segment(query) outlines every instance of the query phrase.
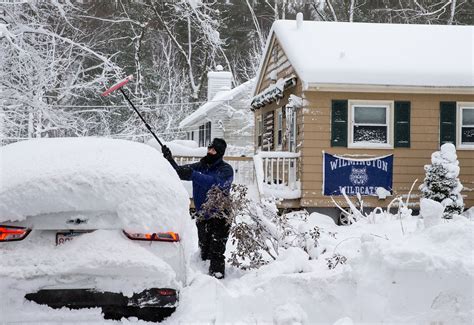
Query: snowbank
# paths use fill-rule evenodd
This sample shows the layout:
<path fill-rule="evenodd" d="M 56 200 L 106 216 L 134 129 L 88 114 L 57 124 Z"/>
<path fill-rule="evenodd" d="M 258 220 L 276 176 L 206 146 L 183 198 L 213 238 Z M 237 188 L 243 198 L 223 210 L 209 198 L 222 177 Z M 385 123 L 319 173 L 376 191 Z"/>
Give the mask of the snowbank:
<path fill-rule="evenodd" d="M 189 270 L 189 285 L 180 290 L 180 304 L 176 312 L 162 324 L 223 324 L 227 323 L 244 324 L 387 324 L 428 324 L 432 323 L 457 324 L 471 324 L 474 316 L 472 287 L 474 271 L 474 261 L 471 256 L 474 249 L 474 224 L 465 217 L 458 217 L 425 227 L 423 221 L 417 217 L 403 217 L 403 233 L 399 218 L 387 215 L 374 221 L 362 220 L 349 226 L 337 226 L 330 217 L 315 213 L 309 216 L 305 227 L 320 226 L 319 259 L 309 260 L 308 255 L 298 248 L 282 250 L 277 260 L 257 270 L 243 271 L 227 265 L 225 280 L 218 280 L 207 275 L 209 262 L 200 261 L 196 243 Z M 6 310 L 2 316 L 4 320 L 57 321 L 94 321 L 101 324 L 100 312 L 95 309 L 78 311 L 54 310 L 24 302 L 19 308 Z M 107 246 L 113 239 L 105 235 L 104 244 L 112 253 L 102 259 L 90 257 L 90 263 L 112 264 L 122 249 L 121 243 L 117 248 Z M 347 263 L 330 270 L 326 260 L 339 253 L 347 258 Z M 135 261 L 135 256 L 128 256 L 131 266 L 135 263 L 147 263 L 151 271 L 161 269 L 157 260 Z M 20 302 L 22 298 L 9 286 L 8 295 L 4 294 L 0 299 L 0 303 L 14 299 Z M 5 271 L 0 268 L 0 272 L 15 272 L 11 259 Z M 226 253 L 230 256 L 233 246 L 229 240 Z M 0 291 L 7 286 L 7 280 L 0 284 Z M 71 254 L 75 246 L 64 247 Z M 133 253 L 148 255 L 137 248 Z M 98 242 L 100 238 L 88 238 L 93 242 Z M 41 268 L 28 272 L 43 272 Z M 19 267 L 20 274 L 25 269 Z"/>
<path fill-rule="evenodd" d="M 360 305 L 361 311 L 356 320 L 377 321 L 390 320 L 400 322 L 428 323 L 435 321 L 452 324 L 472 322 L 473 303 L 472 288 L 474 269 L 472 257 L 474 232 L 472 224 L 463 220 L 455 222 L 440 224 L 397 240 L 380 240 L 364 241 L 361 246 L 361 254 L 355 257 L 350 264 L 354 271 L 353 277 L 357 283 L 356 298 Z"/>
<path fill-rule="evenodd" d="M 120 140 L 93 138 L 53 138 L 24 141 L 8 145 L 0 148 L 1 173 L 0 185 L 0 221 L 22 220 L 29 216 L 47 213 L 70 211 L 110 211 L 116 213 L 121 224 L 129 229 L 147 229 L 159 227 L 179 231 L 187 217 L 189 203 L 187 194 L 175 172 L 166 160 L 155 150 L 144 144 Z"/>
<path fill-rule="evenodd" d="M 245 272 L 228 267 L 226 280 L 220 281 L 204 275 L 209 264 L 196 260 L 192 264 L 195 269 L 190 286 L 184 288 L 181 294 L 181 306 L 164 324 L 188 323 L 295 324 L 334 324 L 397 323 L 428 324 L 432 322 L 442 322 L 446 324 L 471 324 L 473 317 L 473 306 L 472 287 L 474 270 L 472 257 L 474 233 L 474 224 L 463 219 L 447 222 L 425 229 L 416 216 L 403 220 L 405 235 L 401 231 L 400 220 L 387 218 L 378 223 L 358 222 L 350 226 L 337 226 L 330 220 L 318 214 L 313 214 L 307 219 L 310 226 L 319 225 L 322 229 L 319 249 L 321 253 L 318 260 L 308 260 L 307 255 L 297 248 L 283 251 L 277 260 L 259 269 Z M 336 252 L 347 257 L 348 263 L 329 270 L 325 261 Z M 329 232 L 336 233 L 336 238 L 332 237 Z M 228 253 L 233 246 L 228 243 Z"/>

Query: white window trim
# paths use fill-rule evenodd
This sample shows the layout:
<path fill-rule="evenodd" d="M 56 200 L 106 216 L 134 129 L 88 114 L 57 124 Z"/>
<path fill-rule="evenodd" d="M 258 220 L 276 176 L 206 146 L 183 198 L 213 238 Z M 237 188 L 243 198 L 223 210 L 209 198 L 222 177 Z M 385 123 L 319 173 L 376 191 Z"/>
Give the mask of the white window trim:
<path fill-rule="evenodd" d="M 348 128 L 348 148 L 378 149 L 394 149 L 393 142 L 394 144 L 393 135 L 393 124 L 394 118 L 393 114 L 394 110 L 394 101 L 374 100 L 349 100 L 348 103 L 349 107 Z M 354 108 L 355 106 L 378 107 L 382 106 L 387 108 L 387 112 L 386 116 L 387 122 L 387 139 L 388 143 L 384 144 L 376 143 L 353 143 Z"/>
<path fill-rule="evenodd" d="M 456 119 L 456 147 L 461 150 L 474 150 L 474 145 L 462 144 L 461 142 L 461 138 L 462 116 L 462 109 L 467 108 L 473 108 L 474 110 L 474 102 L 457 102 Z"/>

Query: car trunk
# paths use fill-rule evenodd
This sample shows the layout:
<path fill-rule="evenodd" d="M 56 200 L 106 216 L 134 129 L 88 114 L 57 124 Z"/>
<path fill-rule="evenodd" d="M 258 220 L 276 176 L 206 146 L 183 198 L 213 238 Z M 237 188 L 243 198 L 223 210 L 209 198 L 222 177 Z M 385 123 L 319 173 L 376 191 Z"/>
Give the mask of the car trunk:
<path fill-rule="evenodd" d="M 25 220 L 12 222 L 2 222 L 1 225 L 6 225 L 24 227 L 37 230 L 55 230 L 59 231 L 74 230 L 86 230 L 109 229 L 121 229 L 123 228 L 115 212 L 107 211 L 74 211 L 70 212 L 65 212 L 44 214 L 27 217 Z"/>
<path fill-rule="evenodd" d="M 141 279 L 151 279 L 157 287 L 168 286 L 176 280 L 185 284 L 185 268 L 183 250 L 180 242 L 151 242 L 132 240 L 123 233 L 123 227 L 116 213 L 105 211 L 81 211 L 79 212 L 66 212 L 31 216 L 22 221 L 12 222 L 1 222 L 3 226 L 23 227 L 32 229 L 25 239 L 19 241 L 3 243 L 0 248 L 0 256 L 3 262 L 3 266 L 0 275 L 24 278 L 41 277 L 47 277 L 46 288 L 75 287 L 86 288 L 99 286 L 108 287 L 111 281 L 106 279 L 113 277 L 130 279 L 130 283 L 135 283 L 138 287 L 143 283 Z M 166 231 L 166 229 L 157 229 L 156 231 Z"/>

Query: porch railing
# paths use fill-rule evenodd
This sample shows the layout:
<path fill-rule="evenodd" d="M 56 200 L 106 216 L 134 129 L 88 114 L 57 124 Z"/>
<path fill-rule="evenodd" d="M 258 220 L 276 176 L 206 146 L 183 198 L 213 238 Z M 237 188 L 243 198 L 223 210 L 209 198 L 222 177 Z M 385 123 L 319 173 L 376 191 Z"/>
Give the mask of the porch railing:
<path fill-rule="evenodd" d="M 250 186 L 257 186 L 260 196 L 265 197 L 273 197 L 283 199 L 297 199 L 301 197 L 301 183 L 299 177 L 299 153 L 283 152 L 272 152 L 260 152 L 253 157 L 225 157 L 224 160 L 230 164 L 234 170 L 234 183 Z M 202 157 L 178 156 L 174 156 L 178 165 L 191 164 L 199 161 Z"/>
<path fill-rule="evenodd" d="M 250 186 L 249 185 L 255 184 L 255 170 L 253 161 L 251 157 L 232 157 L 230 156 L 223 159 L 230 164 L 233 168 L 234 172 L 234 183 L 239 184 Z M 199 161 L 203 157 L 196 157 L 176 156 L 175 159 L 178 165 L 191 164 Z"/>
<path fill-rule="evenodd" d="M 260 152 L 253 157 L 256 171 L 256 178 L 259 194 L 265 197 L 274 197 L 284 199 L 297 199 L 301 197 L 301 183 L 298 175 L 299 161 L 300 153 L 282 152 L 275 152 L 269 151 L 267 152 Z"/>

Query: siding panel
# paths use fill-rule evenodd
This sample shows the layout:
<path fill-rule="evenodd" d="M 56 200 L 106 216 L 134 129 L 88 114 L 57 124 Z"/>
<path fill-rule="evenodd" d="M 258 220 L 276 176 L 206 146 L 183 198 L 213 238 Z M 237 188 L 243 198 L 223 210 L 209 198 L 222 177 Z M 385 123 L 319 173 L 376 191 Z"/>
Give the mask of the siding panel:
<path fill-rule="evenodd" d="M 399 194 L 407 194 L 414 180 L 418 179 L 412 194 L 414 198 L 419 194 L 418 187 L 423 181 L 425 175 L 423 166 L 431 162 L 431 155 L 434 151 L 439 150 L 439 135 L 440 101 L 474 101 L 474 95 L 450 95 L 396 94 L 360 93 L 314 92 L 304 92 L 307 105 L 301 110 L 304 124 L 302 135 L 302 181 L 303 197 L 301 201 L 302 206 L 334 207 L 330 199 L 322 195 L 322 150 L 332 154 L 359 156 L 354 158 L 361 158 L 369 156 L 381 156 L 392 153 L 394 154 L 394 170 L 393 179 L 394 191 Z M 330 116 L 332 100 L 343 98 L 358 100 L 378 100 L 411 101 L 411 148 L 399 148 L 378 150 L 370 149 L 353 149 L 330 146 L 331 122 Z M 458 150 L 457 152 L 461 170 L 460 180 L 467 189 L 474 188 L 474 150 Z M 465 196 L 466 207 L 474 206 L 474 192 L 465 190 L 461 193 Z M 364 197 L 366 203 L 382 206 L 386 206 L 391 200 L 380 200 Z M 418 202 L 418 198 L 411 201 Z"/>

